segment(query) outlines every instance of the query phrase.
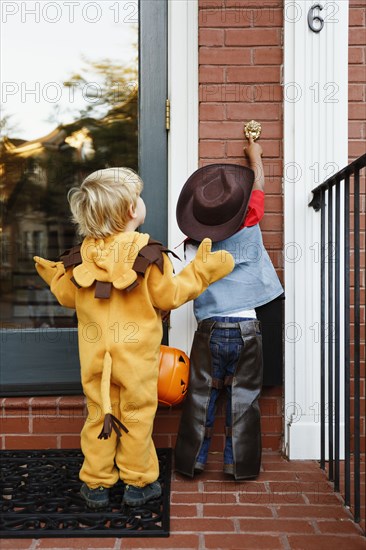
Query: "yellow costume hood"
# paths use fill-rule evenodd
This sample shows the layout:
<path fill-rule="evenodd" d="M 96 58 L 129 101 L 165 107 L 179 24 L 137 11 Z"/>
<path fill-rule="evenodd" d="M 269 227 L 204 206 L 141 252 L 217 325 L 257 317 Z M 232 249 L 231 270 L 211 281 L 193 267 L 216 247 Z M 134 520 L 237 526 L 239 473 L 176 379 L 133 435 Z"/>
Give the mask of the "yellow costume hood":
<path fill-rule="evenodd" d="M 74 268 L 73 273 L 73 277 L 78 286 L 85 288 L 90 286 L 97 280 L 96 297 L 105 298 L 109 297 L 111 285 L 115 288 L 121 290 L 130 287 L 137 280 L 137 272 L 132 268 L 139 253 L 148 243 L 149 239 L 149 235 L 135 232 L 127 232 L 103 239 L 87 238 L 83 241 L 80 251 L 81 259 L 81 264 Z"/>

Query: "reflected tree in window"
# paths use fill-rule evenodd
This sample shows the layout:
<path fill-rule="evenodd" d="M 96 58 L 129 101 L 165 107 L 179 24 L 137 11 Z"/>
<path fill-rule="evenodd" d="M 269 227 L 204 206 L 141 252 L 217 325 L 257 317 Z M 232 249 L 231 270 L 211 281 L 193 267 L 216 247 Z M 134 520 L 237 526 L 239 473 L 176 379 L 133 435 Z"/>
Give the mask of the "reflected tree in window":
<path fill-rule="evenodd" d="M 65 87 L 76 91 L 81 88 L 86 91 L 84 105 L 72 113 L 72 122 L 65 124 L 60 123 L 47 135 L 31 141 L 11 137 L 15 131 L 11 126 L 11 115 L 7 115 L 3 125 L 0 143 L 1 245 L 2 258 L 1 285 L 1 316 L 2 326 L 75 326 L 75 317 L 73 312 L 58 305 L 35 272 L 32 258 L 35 253 L 54 259 L 76 243 L 75 231 L 70 221 L 70 214 L 66 196 L 71 187 L 80 184 L 86 175 L 98 169 L 116 166 L 127 166 L 138 170 L 138 130 L 137 115 L 138 109 L 137 66 L 130 67 L 114 64 L 106 59 L 99 62 L 84 60 L 84 69 L 78 74 L 71 75 L 64 83 Z M 62 120 L 63 112 L 61 107 L 57 106 L 52 116 Z"/>

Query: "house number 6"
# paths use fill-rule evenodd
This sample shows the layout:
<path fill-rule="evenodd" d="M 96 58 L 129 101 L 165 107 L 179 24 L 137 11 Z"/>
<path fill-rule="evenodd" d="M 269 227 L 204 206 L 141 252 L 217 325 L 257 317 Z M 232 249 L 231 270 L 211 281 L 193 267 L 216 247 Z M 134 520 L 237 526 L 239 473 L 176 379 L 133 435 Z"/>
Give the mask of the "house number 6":
<path fill-rule="evenodd" d="M 324 19 L 318 14 L 313 14 L 316 9 L 322 10 L 323 6 L 319 4 L 315 4 L 309 9 L 308 16 L 308 25 L 311 30 L 316 33 L 319 33 L 322 29 L 324 25 Z M 315 27 L 314 24 L 315 21 L 319 22 L 320 26 Z"/>

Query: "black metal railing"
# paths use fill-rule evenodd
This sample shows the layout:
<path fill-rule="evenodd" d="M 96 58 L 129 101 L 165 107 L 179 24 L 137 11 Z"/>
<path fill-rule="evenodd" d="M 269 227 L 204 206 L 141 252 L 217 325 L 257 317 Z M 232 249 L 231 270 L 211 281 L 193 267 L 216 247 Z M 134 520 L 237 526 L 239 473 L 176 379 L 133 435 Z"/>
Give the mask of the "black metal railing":
<path fill-rule="evenodd" d="M 320 395 L 321 447 L 320 468 L 328 470 L 328 477 L 334 484 L 334 490 L 342 494 L 346 505 L 351 509 L 356 522 L 360 522 L 365 530 L 365 484 L 360 481 L 365 475 L 365 430 L 366 412 L 364 407 L 365 397 L 365 223 L 366 216 L 365 181 L 366 153 L 313 190 L 313 198 L 309 205 L 321 213 L 321 270 L 320 274 L 321 294 L 321 374 Z M 344 443 L 344 461 L 339 457 Z M 344 441 L 340 438 L 344 424 Z M 326 462 L 326 449 L 328 449 L 328 459 Z"/>

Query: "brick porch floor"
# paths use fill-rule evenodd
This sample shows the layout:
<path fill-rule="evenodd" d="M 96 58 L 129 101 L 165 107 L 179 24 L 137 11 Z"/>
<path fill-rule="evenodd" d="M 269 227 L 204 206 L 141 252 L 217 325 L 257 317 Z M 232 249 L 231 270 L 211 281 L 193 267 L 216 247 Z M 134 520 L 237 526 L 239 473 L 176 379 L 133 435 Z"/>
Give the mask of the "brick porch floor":
<path fill-rule="evenodd" d="M 204 550 L 208 549 L 243 550 L 275 549 L 284 550 L 351 550 L 366 549 L 366 540 L 360 527 L 353 522 L 350 512 L 344 508 L 341 498 L 336 495 L 316 461 L 288 461 L 275 452 L 264 451 L 260 476 L 254 481 L 236 482 L 221 472 L 221 453 L 211 453 L 206 472 L 196 477 L 193 481 L 173 473 L 171 500 L 171 536 L 167 538 L 141 538 L 123 539 L 107 538 L 0 540 L 0 550 L 10 550 L 105 549 L 119 550 L 128 548 L 161 549 L 187 549 Z"/>

